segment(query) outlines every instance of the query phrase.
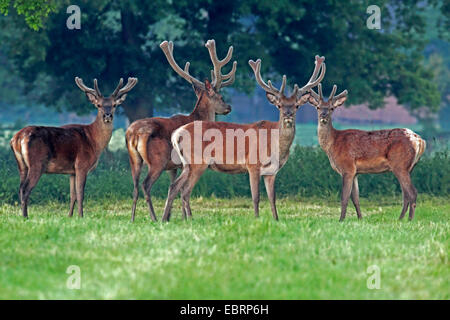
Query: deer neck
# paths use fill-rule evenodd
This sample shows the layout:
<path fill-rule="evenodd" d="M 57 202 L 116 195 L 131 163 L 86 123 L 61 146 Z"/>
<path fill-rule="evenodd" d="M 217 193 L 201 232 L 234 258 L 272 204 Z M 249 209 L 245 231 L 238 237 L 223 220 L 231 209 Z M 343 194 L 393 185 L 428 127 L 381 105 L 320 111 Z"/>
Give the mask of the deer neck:
<path fill-rule="evenodd" d="M 107 146 L 111 138 L 113 130 L 113 122 L 107 123 L 104 122 L 99 112 L 96 117 L 95 121 L 88 126 L 88 133 L 91 137 L 91 140 L 98 154 L 100 154 Z"/>
<path fill-rule="evenodd" d="M 214 110 L 205 96 L 205 94 L 202 94 L 198 99 L 194 109 L 191 113 L 190 116 L 192 120 L 193 121 L 198 120 L 215 121 L 215 114 Z"/>
<path fill-rule="evenodd" d="M 287 127 L 284 122 L 284 118 L 282 114 L 281 113 L 280 118 L 280 119 L 278 123 L 279 135 L 279 145 L 280 159 L 283 159 L 289 155 L 289 151 L 295 137 L 295 131 L 296 133 L 295 124 L 295 118 L 294 120 L 291 127 Z"/>
<path fill-rule="evenodd" d="M 334 141 L 334 138 L 336 130 L 333 127 L 331 119 L 330 120 L 327 124 L 322 124 L 319 119 L 318 122 L 318 140 L 321 147 L 324 151 L 328 153 L 329 152 Z"/>

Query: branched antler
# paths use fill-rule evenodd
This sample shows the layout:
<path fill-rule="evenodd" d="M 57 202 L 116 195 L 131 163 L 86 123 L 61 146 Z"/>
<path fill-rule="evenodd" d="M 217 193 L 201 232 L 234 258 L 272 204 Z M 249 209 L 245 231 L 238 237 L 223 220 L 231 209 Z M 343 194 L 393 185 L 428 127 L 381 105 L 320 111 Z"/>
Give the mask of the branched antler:
<path fill-rule="evenodd" d="M 189 74 L 189 70 L 190 62 L 186 62 L 184 70 L 180 68 L 178 64 L 176 62 L 173 55 L 173 42 L 171 41 L 163 41 L 160 45 L 160 47 L 163 51 L 170 65 L 178 75 L 179 75 L 193 85 L 200 86 L 201 88 L 205 88 L 205 87 L 204 83 L 203 83 L 194 77 Z"/>
<path fill-rule="evenodd" d="M 129 77 L 126 85 L 122 88 L 123 82 L 123 78 L 121 78 L 118 85 L 114 91 L 111 96 L 112 97 L 116 99 L 119 98 L 130 91 L 133 87 L 137 84 L 138 80 L 137 78 Z"/>
<path fill-rule="evenodd" d="M 75 77 L 75 81 L 77 85 L 83 92 L 92 94 L 98 98 L 102 97 L 101 93 L 98 88 L 98 86 L 97 79 L 94 79 L 94 86 L 95 90 L 86 86 L 81 78 L 77 77 Z"/>
<path fill-rule="evenodd" d="M 261 68 L 261 59 L 256 60 L 258 61 L 249 60 L 249 64 L 253 70 L 257 81 L 260 86 L 267 92 L 272 94 L 278 97 L 284 96 L 284 92 L 286 85 L 286 75 L 283 75 L 282 82 L 280 89 L 276 89 L 269 79 L 267 85 L 264 81 L 261 76 L 260 70 Z M 300 89 L 296 83 L 292 92 L 292 95 L 296 95 L 300 92 L 302 94 L 318 84 L 323 78 L 325 74 L 325 64 L 322 62 L 326 59 L 323 57 L 316 56 L 315 67 L 314 71 L 312 75 L 307 84 Z M 320 69 L 322 70 L 319 76 Z"/>
<path fill-rule="evenodd" d="M 226 86 L 230 86 L 234 82 L 237 63 L 234 60 L 232 70 L 227 74 L 223 75 L 221 72 L 221 68 L 227 64 L 231 60 L 233 49 L 231 45 L 225 58 L 220 61 L 217 56 L 215 41 L 213 40 L 208 40 L 205 45 L 208 49 L 213 66 L 213 70 L 211 72 L 211 80 L 213 88 L 217 91 Z M 205 84 L 189 74 L 190 62 L 186 62 L 184 70 L 177 64 L 173 56 L 173 42 L 163 41 L 160 45 L 169 63 L 175 72 L 190 83 L 205 89 Z"/>
<path fill-rule="evenodd" d="M 211 72 L 211 76 L 212 86 L 218 91 L 223 87 L 230 86 L 234 82 L 237 63 L 235 60 L 233 63 L 232 70 L 227 74 L 223 75 L 221 72 L 222 67 L 226 65 L 231 59 L 233 50 L 233 46 L 230 46 L 227 54 L 225 58 L 221 60 L 219 60 L 217 55 L 216 48 L 215 40 L 212 39 L 207 41 L 205 45 L 208 49 L 213 66 L 214 69 Z"/>

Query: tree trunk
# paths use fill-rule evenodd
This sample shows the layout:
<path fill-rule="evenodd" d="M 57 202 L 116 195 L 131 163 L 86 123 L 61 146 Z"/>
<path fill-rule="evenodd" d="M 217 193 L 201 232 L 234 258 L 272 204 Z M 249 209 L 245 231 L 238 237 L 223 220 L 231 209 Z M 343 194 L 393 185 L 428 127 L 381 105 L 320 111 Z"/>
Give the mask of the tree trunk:
<path fill-rule="evenodd" d="M 130 124 L 135 121 L 139 119 L 151 117 L 153 117 L 153 105 L 146 99 L 136 99 L 135 101 L 124 106 L 124 112 L 128 119 Z"/>

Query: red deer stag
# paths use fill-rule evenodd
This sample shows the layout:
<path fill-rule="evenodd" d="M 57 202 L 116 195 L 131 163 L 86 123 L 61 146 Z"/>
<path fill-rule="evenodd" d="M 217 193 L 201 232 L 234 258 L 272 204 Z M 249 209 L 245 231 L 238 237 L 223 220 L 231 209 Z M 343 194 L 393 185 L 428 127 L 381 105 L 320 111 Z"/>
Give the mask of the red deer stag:
<path fill-rule="evenodd" d="M 182 166 L 171 161 L 172 147 L 170 140 L 173 131 L 183 125 L 196 120 L 207 120 L 214 121 L 216 114 L 226 115 L 231 111 L 231 106 L 224 101 L 219 91 L 223 87 L 229 86 L 234 83 L 237 61 L 234 62 L 231 71 L 223 76 L 221 69 L 231 60 L 233 49 L 231 45 L 226 56 L 222 61 L 217 58 L 215 40 L 208 40 L 205 45 L 208 50 L 213 66 L 211 83 L 207 80 L 203 83 L 189 74 L 190 62 L 186 63 L 184 70 L 179 67 L 173 56 L 173 42 L 163 41 L 160 45 L 170 65 L 176 73 L 192 85 L 197 97 L 197 101 L 193 111 L 188 115 L 176 115 L 169 118 L 156 117 L 138 120 L 131 124 L 126 133 L 126 143 L 128 150 L 132 176 L 134 185 L 132 215 L 131 220 L 134 221 L 137 201 L 139 195 L 138 184 L 143 162 L 148 165 L 148 174 L 142 185 L 142 189 L 148 204 L 150 217 L 153 221 L 157 220 L 151 200 L 151 188 L 165 169 L 169 171 L 171 182 L 175 179 L 177 168 Z"/>
<path fill-rule="evenodd" d="M 278 216 L 275 201 L 275 178 L 279 169 L 283 167 L 289 156 L 289 150 L 295 136 L 295 118 L 298 108 L 306 102 L 310 95 L 308 91 L 322 80 L 325 70 L 324 58 L 316 56 L 314 72 L 306 85 L 300 89 L 296 84 L 291 95 L 285 97 L 286 76 L 283 76 L 282 84 L 280 89 L 276 89 L 269 80 L 267 85 L 260 75 L 261 60 L 249 61 L 259 85 L 265 90 L 268 101 L 279 109 L 279 122 L 261 121 L 250 124 L 241 124 L 221 122 L 195 121 L 176 130 L 172 136 L 172 143 L 180 158 L 183 163 L 183 170 L 181 174 L 170 187 L 165 207 L 163 221 L 169 221 L 172 202 L 181 189 L 183 218 L 192 217 L 189 201 L 192 190 L 202 174 L 208 167 L 216 171 L 233 174 L 249 172 L 249 176 L 255 216 L 259 217 L 259 183 L 261 176 L 263 176 L 274 219 L 278 220 Z"/>
<path fill-rule="evenodd" d="M 10 144 L 15 156 L 18 166 L 20 177 L 19 197 L 23 216 L 28 217 L 27 209 L 29 196 L 32 190 L 38 182 L 43 173 L 70 174 L 70 203 L 69 218 L 73 215 L 74 203 L 78 201 L 78 215 L 83 218 L 83 205 L 84 191 L 87 174 L 96 167 L 99 157 L 110 141 L 113 129 L 113 118 L 116 107 L 123 103 L 128 93 L 137 83 L 137 78 L 128 78 L 128 83 L 123 88 L 123 79 L 121 79 L 117 87 L 109 97 L 103 97 L 98 87 L 97 80 L 94 79 L 94 89 L 85 86 L 81 78 L 76 77 L 75 81 L 77 85 L 86 95 L 92 104 L 97 107 L 98 111 L 95 121 L 88 125 L 73 124 L 60 127 L 28 126 L 17 132 L 11 140 Z"/>
<path fill-rule="evenodd" d="M 326 153 L 333 169 L 342 176 L 341 212 L 340 221 L 345 219 L 348 201 L 350 196 L 355 207 L 358 218 L 362 218 L 359 202 L 359 192 L 357 175 L 363 173 L 379 173 L 392 171 L 400 183 L 403 194 L 403 207 L 400 217 L 402 219 L 410 205 L 409 220 L 413 219 L 416 205 L 417 192 L 411 181 L 410 174 L 416 164 L 425 150 L 426 144 L 420 136 L 408 129 L 396 129 L 372 131 L 366 131 L 350 129 L 346 130 L 337 130 L 333 128 L 331 117 L 334 110 L 345 103 L 347 97 L 347 89 L 335 97 L 336 84 L 326 102 L 323 98 L 321 84 L 318 87 L 319 95 L 312 90 L 309 102 L 316 107 L 318 114 L 318 136 L 319 144 Z"/>

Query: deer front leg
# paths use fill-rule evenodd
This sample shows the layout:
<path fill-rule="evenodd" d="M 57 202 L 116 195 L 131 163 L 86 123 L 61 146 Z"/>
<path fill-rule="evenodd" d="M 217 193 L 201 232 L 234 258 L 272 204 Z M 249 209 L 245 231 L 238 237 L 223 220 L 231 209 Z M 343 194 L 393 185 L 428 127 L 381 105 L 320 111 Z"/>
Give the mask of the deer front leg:
<path fill-rule="evenodd" d="M 87 174 L 84 170 L 80 170 L 76 172 L 75 177 L 75 184 L 78 207 L 78 213 L 79 217 L 83 217 L 83 209 L 84 191 L 87 175 Z"/>
<path fill-rule="evenodd" d="M 69 211 L 68 216 L 71 217 L 73 216 L 73 212 L 76 199 L 77 196 L 76 191 L 76 182 L 75 175 L 70 175 L 70 207 Z"/>
<path fill-rule="evenodd" d="M 347 206 L 348 205 L 348 201 L 352 191 L 353 180 L 354 178 L 354 174 L 349 174 L 345 173 L 342 178 L 343 184 L 341 198 L 341 212 L 340 221 L 342 221 L 345 219 Z"/>
<path fill-rule="evenodd" d="M 362 215 L 360 210 L 359 195 L 359 189 L 357 176 L 355 175 L 353 182 L 353 184 L 351 194 L 351 198 L 354 205 L 357 213 L 358 219 L 362 219 Z"/>
<path fill-rule="evenodd" d="M 275 175 L 272 175 L 268 176 L 264 176 L 264 181 L 266 190 L 271 207 L 272 212 L 274 220 L 278 220 L 278 216 L 276 206 L 275 181 Z"/>
<path fill-rule="evenodd" d="M 260 174 L 259 170 L 249 170 L 249 173 L 250 185 L 252 197 L 254 208 L 254 213 L 256 218 L 260 217 L 259 216 L 259 203 L 260 197 L 259 188 Z"/>

